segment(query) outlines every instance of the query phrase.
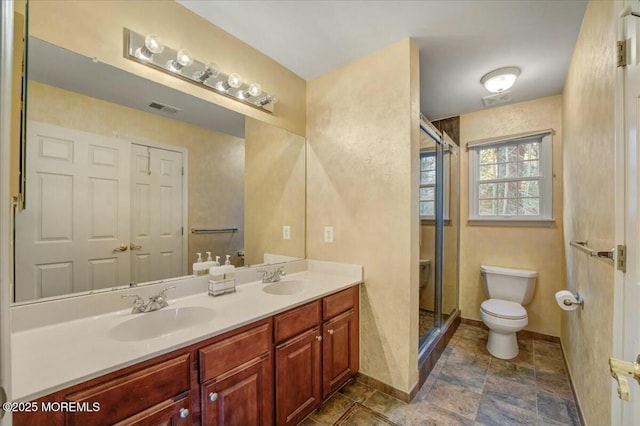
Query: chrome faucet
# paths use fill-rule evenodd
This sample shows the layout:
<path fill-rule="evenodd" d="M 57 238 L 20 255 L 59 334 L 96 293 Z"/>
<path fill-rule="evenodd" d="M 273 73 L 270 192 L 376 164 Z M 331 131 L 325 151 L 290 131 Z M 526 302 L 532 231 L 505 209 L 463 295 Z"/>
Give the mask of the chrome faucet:
<path fill-rule="evenodd" d="M 134 298 L 134 300 L 131 313 L 133 314 L 150 312 L 158 310 L 168 306 L 168 303 L 166 299 L 166 295 L 169 289 L 175 288 L 175 286 L 171 286 L 164 289 L 156 295 L 149 297 L 148 301 L 145 302 L 144 298 L 136 294 L 129 293 L 121 296 L 124 298 Z"/>
<path fill-rule="evenodd" d="M 262 279 L 262 283 L 272 283 L 280 281 L 281 277 L 287 275 L 284 271 L 284 267 L 278 267 L 272 272 L 270 272 L 266 270 L 262 270 L 256 271 L 263 273 Z"/>

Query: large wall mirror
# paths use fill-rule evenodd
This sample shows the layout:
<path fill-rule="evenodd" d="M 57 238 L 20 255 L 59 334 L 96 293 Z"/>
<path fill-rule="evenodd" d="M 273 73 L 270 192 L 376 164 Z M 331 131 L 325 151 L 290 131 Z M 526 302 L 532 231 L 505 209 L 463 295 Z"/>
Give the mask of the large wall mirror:
<path fill-rule="evenodd" d="M 27 36 L 26 89 L 23 144 L 24 209 L 15 209 L 15 274 L 14 301 L 19 303 L 189 275 L 198 253 L 231 258 L 236 267 L 305 257 L 305 138 L 65 49 L 35 37 Z M 283 238 L 283 228 L 287 227 L 288 239 Z"/>

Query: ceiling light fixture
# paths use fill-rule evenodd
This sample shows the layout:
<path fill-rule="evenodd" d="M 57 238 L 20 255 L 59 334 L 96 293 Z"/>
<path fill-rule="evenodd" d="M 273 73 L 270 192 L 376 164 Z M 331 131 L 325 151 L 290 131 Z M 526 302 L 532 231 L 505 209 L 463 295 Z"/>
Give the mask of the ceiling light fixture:
<path fill-rule="evenodd" d="M 480 81 L 490 93 L 499 93 L 505 91 L 512 87 L 520 73 L 520 69 L 516 67 L 507 67 L 503 68 L 497 69 L 486 74 L 482 77 Z"/>
<path fill-rule="evenodd" d="M 247 105 L 272 113 L 276 102 L 277 98 L 271 94 L 264 92 L 260 84 L 256 83 L 249 84 L 244 82 L 241 76 L 236 73 L 222 73 L 215 62 L 204 63 L 195 59 L 187 49 L 176 50 L 163 45 L 158 36 L 154 35 L 144 36 L 133 31 L 125 29 L 125 57 L 173 76 L 190 82 L 198 86 L 218 93 Z"/>

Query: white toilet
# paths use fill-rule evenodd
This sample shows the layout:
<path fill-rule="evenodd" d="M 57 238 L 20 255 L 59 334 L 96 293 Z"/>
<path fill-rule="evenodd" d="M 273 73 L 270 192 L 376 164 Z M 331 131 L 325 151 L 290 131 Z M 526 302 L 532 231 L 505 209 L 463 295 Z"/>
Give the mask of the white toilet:
<path fill-rule="evenodd" d="M 511 359 L 517 357 L 519 350 L 517 343 L 516 332 L 522 330 L 528 323 L 527 312 L 522 305 L 528 304 L 532 299 L 537 275 L 536 271 L 505 268 L 481 265 L 481 273 L 484 292 L 489 299 L 483 302 L 480 309 L 480 316 L 483 322 L 490 329 L 487 346 L 488 351 L 494 356 L 501 359 Z"/>
<path fill-rule="evenodd" d="M 426 288 L 428 283 L 430 272 L 430 260 L 426 259 L 420 259 L 420 263 L 419 286 L 421 288 Z"/>

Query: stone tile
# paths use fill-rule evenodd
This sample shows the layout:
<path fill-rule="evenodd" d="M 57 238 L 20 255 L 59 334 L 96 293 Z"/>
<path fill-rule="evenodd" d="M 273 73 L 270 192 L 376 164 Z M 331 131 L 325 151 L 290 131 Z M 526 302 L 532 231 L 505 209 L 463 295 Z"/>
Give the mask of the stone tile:
<path fill-rule="evenodd" d="M 375 390 L 361 382 L 357 381 L 354 381 L 343 387 L 339 392 L 344 395 L 356 402 L 362 403 L 368 399 L 375 391 Z"/>
<path fill-rule="evenodd" d="M 477 327 L 461 324 L 456 331 L 454 335 L 455 336 L 460 338 L 480 340 L 486 340 L 488 336 L 488 330 Z"/>
<path fill-rule="evenodd" d="M 323 404 L 313 413 L 308 418 L 321 424 L 326 424 L 330 425 L 334 423 L 356 402 L 339 393 L 335 393 L 328 401 Z"/>
<path fill-rule="evenodd" d="M 349 409 L 345 415 L 336 422 L 334 426 L 398 426 L 393 423 L 379 414 L 376 413 L 356 403 L 353 407 Z"/>
<path fill-rule="evenodd" d="M 534 353 L 534 363 L 536 371 L 540 371 L 565 375 L 567 374 L 565 367 L 564 361 L 563 359 L 551 358 L 539 355 Z"/>
<path fill-rule="evenodd" d="M 517 338 L 517 342 L 520 349 L 521 350 L 529 351 L 533 351 L 533 340 L 531 337 L 527 336 L 518 336 Z"/>
<path fill-rule="evenodd" d="M 454 347 L 446 361 L 446 365 L 455 363 L 456 364 L 463 367 L 471 367 L 485 370 L 488 368 L 492 358 L 484 348 L 484 352 L 471 351 L 465 348 L 458 347 Z"/>
<path fill-rule="evenodd" d="M 525 367 L 533 369 L 534 367 L 534 360 L 532 351 L 524 350 L 521 349 L 516 357 L 507 361 Z"/>
<path fill-rule="evenodd" d="M 460 426 L 473 425 L 473 421 L 428 402 L 423 402 L 419 404 L 415 417 L 408 425 L 413 426 L 437 426 L 442 425 L 453 426 L 462 425 Z"/>
<path fill-rule="evenodd" d="M 444 409 L 462 416 L 470 420 L 474 420 L 481 399 L 481 395 L 475 392 L 466 389 L 460 386 L 454 385 L 440 379 L 438 379 L 433 386 L 428 396 L 428 401 L 432 404 Z"/>
<path fill-rule="evenodd" d="M 498 425 L 535 425 L 537 422 L 536 405 L 536 400 L 526 401 L 514 396 L 489 392 L 485 392 L 482 397 L 476 418 L 476 424 L 480 424 L 485 426 Z"/>
<path fill-rule="evenodd" d="M 549 358 L 553 358 L 562 360 L 563 356 L 560 344 L 558 343 L 550 342 L 539 340 L 533 340 L 534 352 L 535 354 Z"/>
<path fill-rule="evenodd" d="M 489 369 L 488 376 L 494 376 L 506 379 L 518 381 L 534 386 L 535 386 L 535 376 L 534 369 L 521 365 L 515 364 L 509 361 L 498 359 L 492 359 Z"/>
<path fill-rule="evenodd" d="M 365 406 L 381 414 L 394 422 L 401 424 L 406 424 L 414 415 L 417 408 L 415 404 L 408 404 L 395 398 L 376 390 L 363 404 Z"/>
<path fill-rule="evenodd" d="M 308 417 L 298 424 L 298 426 L 319 426 L 324 424 L 318 422 L 314 420 L 309 416 Z"/>
<path fill-rule="evenodd" d="M 536 392 L 535 381 L 522 383 L 514 380 L 502 378 L 498 376 L 488 375 L 484 388 L 484 392 L 490 392 L 509 395 L 528 401 L 536 401 Z"/>
<path fill-rule="evenodd" d="M 540 390 L 537 395 L 538 418 L 539 424 L 559 425 L 573 425 L 578 426 L 580 423 L 575 405 L 573 401 L 556 396 Z"/>
<path fill-rule="evenodd" d="M 540 371 L 536 373 L 536 385 L 538 390 L 542 390 L 554 395 L 570 400 L 573 400 L 573 396 L 569 381 L 566 374 L 549 373 Z"/>
<path fill-rule="evenodd" d="M 451 384 L 456 385 L 477 393 L 482 393 L 487 375 L 487 368 L 484 368 L 472 366 L 464 366 L 463 364 L 453 363 L 449 363 L 450 359 L 445 365 L 439 376 L 438 380 L 447 382 Z"/>

